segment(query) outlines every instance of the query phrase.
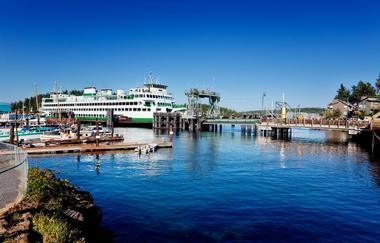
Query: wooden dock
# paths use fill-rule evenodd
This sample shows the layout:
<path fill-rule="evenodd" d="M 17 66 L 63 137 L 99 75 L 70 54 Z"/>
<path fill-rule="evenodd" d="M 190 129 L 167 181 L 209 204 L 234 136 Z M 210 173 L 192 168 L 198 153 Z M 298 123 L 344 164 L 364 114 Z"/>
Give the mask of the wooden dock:
<path fill-rule="evenodd" d="M 97 146 L 94 144 L 85 144 L 69 145 L 49 146 L 29 148 L 22 148 L 29 154 L 52 154 L 75 153 L 98 152 L 116 151 L 129 150 L 133 150 L 140 146 L 147 145 L 147 143 L 124 143 L 122 144 L 110 144 L 112 145 L 101 144 Z M 172 142 L 162 142 L 158 144 L 157 148 L 172 148 Z"/>

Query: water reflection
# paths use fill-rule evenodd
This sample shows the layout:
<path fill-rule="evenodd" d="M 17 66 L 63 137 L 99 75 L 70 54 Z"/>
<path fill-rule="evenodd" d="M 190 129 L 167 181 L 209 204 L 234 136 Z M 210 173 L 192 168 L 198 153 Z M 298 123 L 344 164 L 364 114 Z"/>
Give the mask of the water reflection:
<path fill-rule="evenodd" d="M 99 175 L 100 173 L 100 159 L 99 154 L 96 154 L 95 162 L 96 160 L 95 165 L 96 174 Z"/>

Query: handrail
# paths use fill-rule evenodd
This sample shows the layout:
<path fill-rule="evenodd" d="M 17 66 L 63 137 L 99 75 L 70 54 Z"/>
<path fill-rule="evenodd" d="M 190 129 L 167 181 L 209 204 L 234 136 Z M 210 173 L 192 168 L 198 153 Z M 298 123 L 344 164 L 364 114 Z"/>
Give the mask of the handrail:
<path fill-rule="evenodd" d="M 2 167 L 0 173 L 0 214 L 4 213 L 11 207 L 20 201 L 24 196 L 26 192 L 27 188 L 28 161 L 27 157 L 27 153 L 16 146 L 15 145 L 0 143 L 0 166 Z"/>

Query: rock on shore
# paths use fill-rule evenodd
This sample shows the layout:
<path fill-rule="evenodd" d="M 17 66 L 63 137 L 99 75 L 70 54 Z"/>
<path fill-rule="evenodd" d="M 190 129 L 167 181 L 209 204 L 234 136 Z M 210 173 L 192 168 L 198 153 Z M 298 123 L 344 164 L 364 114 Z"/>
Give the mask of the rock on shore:
<path fill-rule="evenodd" d="M 40 170 L 33 168 L 29 170 L 28 187 L 27 194 L 23 200 L 0 217 L 0 242 L 112 242 L 112 233 L 100 226 L 102 215 L 101 209 L 95 205 L 91 196 L 88 192 L 78 190 L 66 180 L 61 180 L 56 178 L 52 171 L 48 170 Z"/>

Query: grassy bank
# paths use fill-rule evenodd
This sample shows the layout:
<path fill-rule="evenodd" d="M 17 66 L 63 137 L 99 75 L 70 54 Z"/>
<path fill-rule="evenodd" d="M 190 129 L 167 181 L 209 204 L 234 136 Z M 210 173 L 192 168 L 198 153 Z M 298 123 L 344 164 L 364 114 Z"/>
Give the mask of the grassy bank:
<path fill-rule="evenodd" d="M 13 242 L 17 241 L 28 242 L 96 242 L 107 242 L 111 241 L 111 234 L 99 226 L 101 221 L 102 216 L 100 208 L 93 204 L 93 200 L 90 194 L 86 192 L 78 190 L 66 180 L 61 180 L 56 178 L 52 171 L 48 170 L 40 170 L 36 168 L 29 169 L 28 182 L 28 187 L 26 195 L 22 202 L 17 205 L 0 218 L 0 242 Z"/>

